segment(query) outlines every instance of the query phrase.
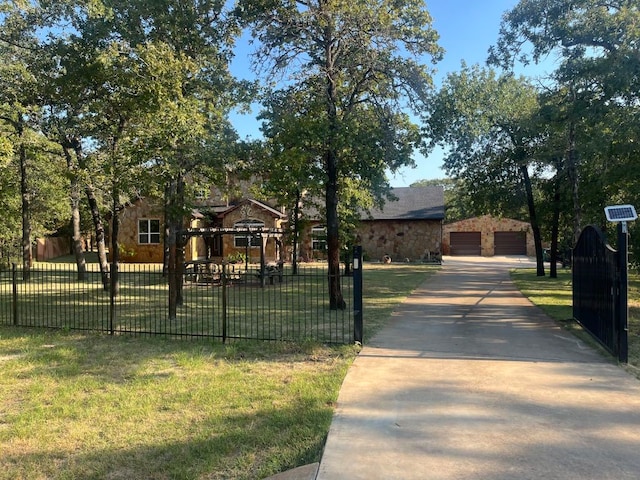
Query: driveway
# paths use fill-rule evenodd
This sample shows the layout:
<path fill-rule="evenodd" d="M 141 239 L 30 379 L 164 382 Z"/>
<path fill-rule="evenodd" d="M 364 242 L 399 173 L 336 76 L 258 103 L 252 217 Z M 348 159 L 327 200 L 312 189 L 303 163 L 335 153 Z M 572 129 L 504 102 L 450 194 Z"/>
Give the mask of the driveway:
<path fill-rule="evenodd" d="M 425 282 L 395 312 L 391 321 L 362 351 L 345 377 L 318 474 L 318 480 L 371 479 L 582 479 L 640 479 L 640 382 L 557 326 L 517 291 L 508 277 L 510 267 L 535 267 L 531 260 L 521 257 L 445 257 L 442 270 Z"/>

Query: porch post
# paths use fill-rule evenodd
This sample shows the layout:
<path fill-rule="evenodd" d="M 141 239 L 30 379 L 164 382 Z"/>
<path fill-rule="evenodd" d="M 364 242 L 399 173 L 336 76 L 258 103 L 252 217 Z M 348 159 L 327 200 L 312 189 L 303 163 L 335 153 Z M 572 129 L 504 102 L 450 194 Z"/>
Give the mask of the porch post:
<path fill-rule="evenodd" d="M 265 285 L 266 268 L 265 255 L 266 244 L 268 240 L 268 236 L 262 234 L 258 234 L 261 240 L 260 245 L 260 284 L 263 288 Z"/>

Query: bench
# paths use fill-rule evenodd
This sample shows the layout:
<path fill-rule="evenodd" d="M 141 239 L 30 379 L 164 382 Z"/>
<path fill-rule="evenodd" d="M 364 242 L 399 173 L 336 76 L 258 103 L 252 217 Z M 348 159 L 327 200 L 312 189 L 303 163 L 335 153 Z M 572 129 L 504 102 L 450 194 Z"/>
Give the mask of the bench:
<path fill-rule="evenodd" d="M 278 278 L 280 284 L 283 280 L 283 262 L 279 262 L 276 264 L 271 263 L 264 266 L 264 273 L 265 279 L 269 278 L 269 282 L 272 286 L 274 283 L 274 279 Z M 262 270 L 257 270 L 255 274 L 261 280 L 263 274 Z"/>

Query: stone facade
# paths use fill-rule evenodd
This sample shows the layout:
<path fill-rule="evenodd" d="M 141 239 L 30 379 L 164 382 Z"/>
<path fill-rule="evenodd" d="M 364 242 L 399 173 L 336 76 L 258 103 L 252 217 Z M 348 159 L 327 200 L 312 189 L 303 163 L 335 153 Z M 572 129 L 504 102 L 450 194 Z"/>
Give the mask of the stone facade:
<path fill-rule="evenodd" d="M 119 215 L 120 223 L 119 243 L 121 247 L 120 258 L 122 262 L 137 263 L 162 263 L 164 254 L 164 217 L 161 202 L 151 199 L 140 199 L 121 211 Z M 263 222 L 265 228 L 282 228 L 283 220 L 272 212 L 253 205 L 248 208 L 242 208 L 242 203 L 236 208 L 230 208 L 216 226 L 226 228 L 233 228 L 237 222 L 248 220 Z M 221 236 L 222 249 L 220 255 L 213 254 L 209 257 L 220 262 L 230 255 L 238 253 L 246 254 L 248 249 L 250 262 L 260 262 L 260 247 L 235 247 L 235 234 L 226 234 Z M 207 258 L 208 248 L 208 242 L 213 242 L 213 238 L 206 240 L 201 236 L 194 236 L 187 240 L 185 251 L 185 257 L 187 261 Z M 143 244 L 139 243 L 139 221 L 144 219 L 160 221 L 160 243 Z M 268 238 L 265 249 L 265 260 L 269 262 L 277 262 L 279 253 L 278 246 L 275 238 Z M 192 218 L 184 228 L 200 228 L 209 226 L 203 218 Z"/>
<path fill-rule="evenodd" d="M 494 232 L 526 232 L 526 246 L 527 256 L 535 256 L 535 249 L 532 231 L 529 223 L 512 219 L 498 218 L 488 215 L 458 221 L 444 225 L 443 229 L 442 244 L 442 250 L 445 255 L 450 255 L 450 232 L 481 232 L 481 256 L 493 256 L 495 251 L 494 238 Z"/>
<path fill-rule="evenodd" d="M 441 253 L 442 223 L 438 220 L 373 220 L 371 221 L 363 221 L 358 229 L 358 239 L 362 245 L 364 257 L 374 261 L 381 260 L 386 254 L 394 261 L 417 261 L 430 258 Z"/>
<path fill-rule="evenodd" d="M 365 258 L 372 261 L 380 261 L 386 256 L 391 257 L 392 261 L 415 261 L 441 259 L 442 250 L 442 220 L 444 216 L 444 200 L 442 187 L 401 187 L 393 190 L 394 199 L 385 203 L 384 209 L 374 209 L 370 212 L 362 212 L 361 223 L 356 233 L 357 240 L 362 245 Z M 164 219 L 161 201 L 157 200 L 140 199 L 120 212 L 121 227 L 120 231 L 121 257 L 122 262 L 163 262 Z M 185 227 L 198 228 L 205 227 L 232 229 L 242 222 L 264 225 L 265 229 L 285 229 L 287 219 L 283 212 L 259 201 L 246 198 L 238 203 L 230 205 L 210 199 L 202 205 L 202 212 L 212 212 L 209 219 L 196 211 Z M 189 239 L 186 246 L 185 261 L 212 259 L 217 262 L 236 254 L 248 254 L 251 263 L 260 261 L 260 246 L 247 247 L 240 237 L 241 233 L 226 233 L 221 235 L 211 232 L 209 236 L 195 236 Z M 300 235 L 298 257 L 304 261 L 326 259 L 326 233 L 318 227 L 319 221 L 311 221 Z M 287 247 L 282 231 L 265 233 L 265 262 L 273 262 L 281 260 L 291 261 L 291 249 Z M 154 235 L 152 243 L 139 232 L 139 222 L 146 219 L 155 231 L 160 224 L 160 234 Z"/>
<path fill-rule="evenodd" d="M 274 216 L 272 212 L 262 209 L 254 205 L 249 209 L 240 207 L 233 209 L 223 216 L 222 228 L 233 228 L 236 223 L 251 220 L 262 222 L 264 223 L 264 228 L 270 229 L 283 228 L 283 219 Z M 249 262 L 258 263 L 260 260 L 260 247 L 254 246 L 248 248 L 235 246 L 235 235 L 228 234 L 222 236 L 223 245 L 222 250 L 224 257 L 238 253 L 246 254 L 248 249 Z M 268 238 L 266 244 L 264 253 L 266 262 L 278 262 L 280 254 L 278 243 L 275 238 Z"/>
<path fill-rule="evenodd" d="M 122 262 L 141 263 L 161 263 L 163 260 L 163 248 L 162 235 L 164 227 L 163 210 L 161 202 L 148 199 L 139 199 L 131 205 L 126 208 L 122 209 L 118 215 L 120 222 L 118 239 L 120 244 L 120 258 Z M 160 220 L 160 244 L 140 244 L 138 237 L 138 222 L 143 219 L 154 220 Z"/>
<path fill-rule="evenodd" d="M 356 240 L 362 247 L 364 259 L 368 261 L 382 261 L 385 256 L 391 257 L 392 262 L 419 261 L 440 257 L 441 250 L 442 222 L 438 220 L 371 220 L 361 222 L 357 229 Z M 326 251 L 312 249 L 313 238 L 311 227 L 319 225 L 315 223 L 305 228 L 300 236 L 300 245 L 299 258 L 303 261 L 317 261 L 326 259 Z"/>

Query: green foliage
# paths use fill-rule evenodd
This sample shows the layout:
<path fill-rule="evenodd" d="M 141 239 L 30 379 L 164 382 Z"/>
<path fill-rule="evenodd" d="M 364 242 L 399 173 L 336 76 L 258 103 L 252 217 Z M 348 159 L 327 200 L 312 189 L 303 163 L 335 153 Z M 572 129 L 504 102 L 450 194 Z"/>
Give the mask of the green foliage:
<path fill-rule="evenodd" d="M 42 177 L 50 189 L 34 199 L 47 198 L 50 204 L 68 189 L 69 179 L 80 191 L 85 187 L 92 191 L 103 209 L 114 210 L 141 195 L 165 195 L 167 185 L 182 183 L 188 174 L 196 182 L 223 183 L 236 158 L 232 153 L 237 138 L 227 119 L 229 108 L 246 99 L 247 85 L 233 81 L 228 69 L 233 41 L 239 32 L 237 22 L 227 15 L 227 3 L 216 0 L 178 1 L 67 0 L 59 2 L 0 2 L 3 33 L 0 37 L 0 51 L 3 61 L 0 72 L 3 87 L 0 100 L 10 108 L 21 105 L 12 115 L 21 115 L 32 123 L 28 127 L 58 145 L 48 147 L 67 152 L 68 179 L 62 184 L 49 171 Z M 176 189 L 170 198 L 168 210 L 176 219 L 189 212 L 194 199 Z M 57 209 L 47 205 L 50 218 L 57 218 Z M 31 206 L 34 216 L 41 207 L 35 202 Z M 0 162 L 4 157 L 4 143 L 0 148 Z M 53 228 L 51 219 L 46 227 Z"/>
<path fill-rule="evenodd" d="M 260 44 L 255 60 L 258 68 L 272 77 L 283 78 L 285 86 L 270 97 L 264 117 L 267 121 L 266 133 L 273 142 L 269 149 L 277 158 L 284 154 L 294 159 L 293 177 L 300 179 L 287 190 L 298 191 L 301 180 L 303 189 L 315 194 L 321 185 L 324 192 L 329 266 L 331 273 L 339 270 L 341 217 L 356 201 L 356 191 L 368 192 L 370 205 L 373 199 L 382 200 L 389 188 L 384 169 L 412 164 L 411 153 L 420 141 L 419 133 L 401 107 L 417 107 L 422 103 L 431 84 L 430 71 L 421 61 L 426 55 L 437 61 L 442 53 L 425 4 L 420 0 L 379 0 L 355 3 L 342 0 L 280 1 L 239 0 L 236 13 L 253 31 Z M 330 286 L 332 305 L 341 308 L 339 285 L 334 281 Z M 302 172 L 304 164 L 313 165 Z M 340 210 L 341 201 L 348 207 Z"/>
<path fill-rule="evenodd" d="M 246 262 L 247 258 L 246 254 L 242 252 L 236 252 L 229 254 L 226 258 L 227 262 L 237 264 L 243 264 Z"/>
<path fill-rule="evenodd" d="M 574 235 L 586 224 L 604 222 L 603 207 L 610 203 L 635 203 L 640 193 L 637 162 L 640 152 L 637 141 L 640 136 L 638 101 L 640 94 L 640 78 L 637 73 L 640 66 L 640 47 L 638 43 L 640 12 L 636 1 L 620 0 L 605 3 L 598 0 L 563 0 L 552 2 L 535 0 L 521 2 L 504 16 L 497 44 L 490 51 L 490 63 L 510 69 L 516 60 L 536 63 L 551 56 L 558 58 L 558 67 L 549 80 L 545 94 L 541 96 L 542 111 L 540 116 L 548 121 L 538 126 L 546 143 L 541 154 L 555 172 L 556 192 L 560 195 L 563 206 L 571 205 Z M 546 202 L 550 201 L 548 184 Z"/>
<path fill-rule="evenodd" d="M 431 140 L 431 146 L 440 145 L 448 148 L 443 165 L 446 172 L 464 182 L 464 193 L 470 204 L 467 210 L 474 213 L 482 212 L 522 218 L 526 203 L 521 168 L 536 159 L 529 155 L 530 144 L 537 132 L 530 128 L 531 119 L 536 111 L 537 104 L 536 91 L 525 79 L 508 76 L 498 76 L 494 71 L 477 66 L 469 67 L 463 64 L 460 72 L 449 74 L 438 93 L 433 97 L 430 110 L 425 119 L 425 133 Z"/>

